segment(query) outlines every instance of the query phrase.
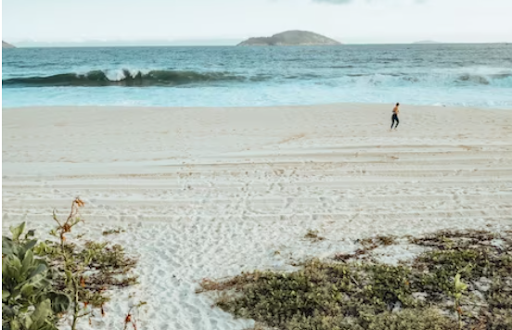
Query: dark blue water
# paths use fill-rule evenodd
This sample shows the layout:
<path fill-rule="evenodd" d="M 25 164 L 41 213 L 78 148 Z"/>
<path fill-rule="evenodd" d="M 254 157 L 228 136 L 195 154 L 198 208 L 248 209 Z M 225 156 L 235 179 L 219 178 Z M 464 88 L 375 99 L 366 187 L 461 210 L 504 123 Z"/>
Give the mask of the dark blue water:
<path fill-rule="evenodd" d="M 512 45 L 502 44 L 480 45 L 376 45 L 309 47 L 179 47 L 105 48 L 3 49 L 3 106 L 10 107 L 36 105 L 137 105 L 160 106 L 252 106 L 314 104 L 342 102 L 401 103 L 431 105 L 455 105 L 485 107 L 512 108 Z"/>

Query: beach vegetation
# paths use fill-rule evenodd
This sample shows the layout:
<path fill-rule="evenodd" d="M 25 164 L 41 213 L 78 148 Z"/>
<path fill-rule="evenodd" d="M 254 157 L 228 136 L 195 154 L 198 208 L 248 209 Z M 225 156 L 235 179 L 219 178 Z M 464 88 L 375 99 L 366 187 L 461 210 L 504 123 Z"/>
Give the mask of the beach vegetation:
<path fill-rule="evenodd" d="M 127 330 L 131 327 L 133 330 L 137 330 L 137 325 L 136 321 L 134 317 L 134 311 L 147 304 L 147 303 L 148 302 L 142 301 L 137 304 L 131 307 L 127 314 L 125 318 L 123 330 Z"/>
<path fill-rule="evenodd" d="M 42 329 L 47 330 L 56 329 L 57 314 L 64 312 L 69 308 L 71 301 L 70 297 L 64 293 L 55 289 L 54 275 L 46 259 L 38 258 L 34 251 L 37 240 L 33 239 L 34 231 L 25 232 L 25 222 L 18 226 L 10 228 L 11 237 L 3 236 L 2 241 L 2 327 L 14 330 L 22 329 L 31 330 Z"/>
<path fill-rule="evenodd" d="M 11 236 L 2 236 L 3 257 L 2 282 L 3 286 L 2 295 L 3 327 L 14 330 L 56 329 L 60 318 L 67 316 L 71 317 L 71 329 L 76 330 L 79 318 L 89 318 L 89 323 L 94 316 L 104 315 L 104 305 L 110 300 L 108 292 L 114 288 L 124 288 L 137 283 L 137 277 L 131 273 L 137 263 L 136 259 L 127 256 L 122 246 L 102 242 L 84 241 L 79 234 L 73 238 L 72 231 L 82 220 L 79 215 L 79 209 L 84 206 L 84 202 L 77 198 L 72 203 L 70 215 L 62 222 L 54 212 L 53 218 L 57 225 L 50 233 L 53 239 L 41 241 L 34 238 L 35 232 L 31 229 L 24 235 L 25 223 L 11 229 Z"/>
<path fill-rule="evenodd" d="M 117 228 L 118 229 L 111 229 L 105 230 L 102 232 L 103 236 L 113 235 L 115 234 L 119 234 L 125 232 L 125 230 Z"/>
<path fill-rule="evenodd" d="M 379 235 L 379 236 L 367 238 L 360 240 L 355 241 L 362 246 L 352 253 L 339 253 L 334 256 L 334 260 L 339 261 L 343 261 L 352 260 L 356 259 L 367 260 L 371 258 L 370 253 L 379 247 L 384 246 L 388 246 L 393 245 L 398 243 L 397 238 L 393 236 L 387 236 Z"/>
<path fill-rule="evenodd" d="M 305 235 L 304 238 L 309 240 L 313 242 L 317 242 L 325 240 L 325 238 L 319 235 L 319 231 L 317 230 L 315 230 L 309 229 Z"/>
<path fill-rule="evenodd" d="M 287 330 L 388 330 L 432 330 L 499 330 L 512 329 L 512 232 L 504 232 L 499 234 L 481 231 L 450 232 L 444 231 L 417 238 L 409 238 L 410 243 L 426 247 L 425 251 L 412 260 L 394 265 L 385 264 L 373 259 L 361 259 L 361 256 L 379 247 L 397 243 L 397 239 L 375 238 L 360 241 L 359 253 L 337 255 L 327 260 L 314 259 L 304 262 L 299 270 L 293 272 L 257 271 L 242 274 L 232 278 L 217 280 L 208 279 L 201 283 L 199 292 L 207 292 L 214 297 L 216 306 L 240 318 L 254 319 L 260 327 Z"/>

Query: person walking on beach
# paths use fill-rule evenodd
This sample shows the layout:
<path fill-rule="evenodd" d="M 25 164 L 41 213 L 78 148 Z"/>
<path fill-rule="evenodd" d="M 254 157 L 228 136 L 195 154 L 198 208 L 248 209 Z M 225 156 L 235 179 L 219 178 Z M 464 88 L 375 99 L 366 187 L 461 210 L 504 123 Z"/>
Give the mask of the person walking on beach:
<path fill-rule="evenodd" d="M 400 104 L 398 103 L 397 103 L 392 112 L 392 123 L 391 128 L 392 130 L 394 125 L 395 125 L 395 129 L 397 128 L 399 124 L 399 120 L 398 115 L 400 111 L 399 112 L 399 108 Z M 396 121 L 396 126 L 395 124 Z"/>

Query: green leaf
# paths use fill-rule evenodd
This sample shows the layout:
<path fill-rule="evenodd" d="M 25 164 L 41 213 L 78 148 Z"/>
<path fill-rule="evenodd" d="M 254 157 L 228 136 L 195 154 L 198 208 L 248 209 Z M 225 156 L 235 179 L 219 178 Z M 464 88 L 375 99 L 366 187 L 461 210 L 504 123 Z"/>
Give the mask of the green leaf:
<path fill-rule="evenodd" d="M 65 271 L 66 279 L 66 285 L 71 285 L 72 283 L 72 281 L 73 277 L 71 272 L 67 270 Z"/>
<path fill-rule="evenodd" d="M 10 230 L 12 234 L 12 239 L 13 241 L 17 241 L 23 232 L 25 228 L 26 223 L 24 222 L 17 227 L 10 226 Z"/>
<path fill-rule="evenodd" d="M 2 236 L 2 253 L 5 255 L 9 255 L 13 253 L 13 243 L 11 239 L 5 236 Z"/>
<path fill-rule="evenodd" d="M 467 289 L 467 285 L 461 281 L 461 275 L 459 274 L 458 273 L 455 277 L 454 281 L 455 285 L 455 291 L 457 292 L 461 292 L 466 290 Z"/>
<path fill-rule="evenodd" d="M 30 273 L 29 277 L 33 277 L 47 270 L 47 266 L 45 264 L 41 263 Z"/>
<path fill-rule="evenodd" d="M 3 320 L 5 320 L 9 318 L 11 318 L 15 316 L 15 314 L 12 307 L 5 305 L 7 304 L 2 304 L 2 314 Z"/>
<path fill-rule="evenodd" d="M 43 328 L 46 324 L 47 319 L 51 317 L 53 312 L 52 312 L 50 299 L 47 299 L 37 305 L 35 310 L 32 314 L 30 318 L 32 322 L 32 325 L 27 329 L 32 330 L 38 330 Z"/>
<path fill-rule="evenodd" d="M 55 292 L 49 292 L 48 295 L 52 303 L 52 309 L 54 313 L 59 313 L 67 311 L 71 303 L 71 301 L 70 297 L 64 294 L 59 293 Z"/>
<path fill-rule="evenodd" d="M 27 273 L 30 268 L 35 266 L 34 262 L 34 258 L 33 253 L 31 250 L 27 250 L 24 256 L 22 263 L 22 273 Z"/>
<path fill-rule="evenodd" d="M 3 261 L 7 263 L 7 266 L 11 272 L 14 272 L 14 274 L 11 273 L 12 276 L 18 278 L 21 272 L 22 266 L 20 259 L 14 256 L 13 256 L 7 260 Z"/>
<path fill-rule="evenodd" d="M 30 329 L 33 324 L 33 322 L 31 318 L 32 317 L 27 317 L 22 320 L 23 322 L 23 328 L 26 329 Z"/>
<path fill-rule="evenodd" d="M 4 301 L 8 301 L 7 300 L 10 296 L 10 292 L 6 290 L 2 290 L 2 299 L 3 303 Z"/>
<path fill-rule="evenodd" d="M 50 249 L 50 247 L 44 242 L 42 242 L 40 243 L 34 247 L 34 253 L 37 255 L 45 255 Z"/>
<path fill-rule="evenodd" d="M 21 293 L 24 297 L 31 297 L 34 291 L 34 285 L 30 283 L 26 283 L 28 284 L 23 285 L 20 291 Z"/>
<path fill-rule="evenodd" d="M 24 245 L 23 249 L 29 250 L 33 248 L 37 243 L 37 240 L 32 240 L 28 242 Z"/>
<path fill-rule="evenodd" d="M 19 321 L 15 319 L 11 321 L 10 326 L 11 330 L 17 330 L 21 329 L 21 325 Z"/>

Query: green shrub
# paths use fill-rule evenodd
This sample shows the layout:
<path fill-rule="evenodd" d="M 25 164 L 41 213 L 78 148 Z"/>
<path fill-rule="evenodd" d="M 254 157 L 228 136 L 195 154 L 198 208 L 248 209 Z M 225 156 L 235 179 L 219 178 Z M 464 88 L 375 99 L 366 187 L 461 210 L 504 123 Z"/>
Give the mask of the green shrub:
<path fill-rule="evenodd" d="M 59 316 L 71 309 L 72 323 L 71 330 L 76 329 L 78 318 L 91 317 L 94 308 L 100 309 L 103 316 L 103 306 L 109 299 L 107 293 L 108 289 L 126 287 L 137 283 L 137 277 L 129 275 L 137 261 L 126 256 L 123 248 L 119 245 L 112 246 L 106 243 L 89 242 L 91 241 L 73 243 L 69 236 L 74 226 L 82 221 L 78 216 L 78 209 L 85 204 L 78 198 L 72 202 L 71 212 L 66 221 L 60 222 L 54 213 L 54 219 L 58 225 L 51 233 L 57 240 L 41 242 L 33 239 L 34 231 L 30 231 L 22 237 L 26 223 L 11 229 L 12 238 L 2 236 L 3 258 L 2 279 L 3 289 L 2 293 L 3 329 L 20 330 L 55 330 Z M 135 324 L 128 314 L 125 324 Z"/>
<path fill-rule="evenodd" d="M 11 227 L 12 238 L 2 236 L 2 251 L 3 255 L 2 270 L 2 326 L 15 330 L 56 329 L 57 314 L 66 311 L 70 305 L 70 298 L 65 294 L 54 291 L 53 278 L 46 261 L 35 255 L 34 250 L 37 240 L 31 238 L 35 234 L 31 230 L 22 238 L 25 226 L 25 222 L 17 227 Z"/>

